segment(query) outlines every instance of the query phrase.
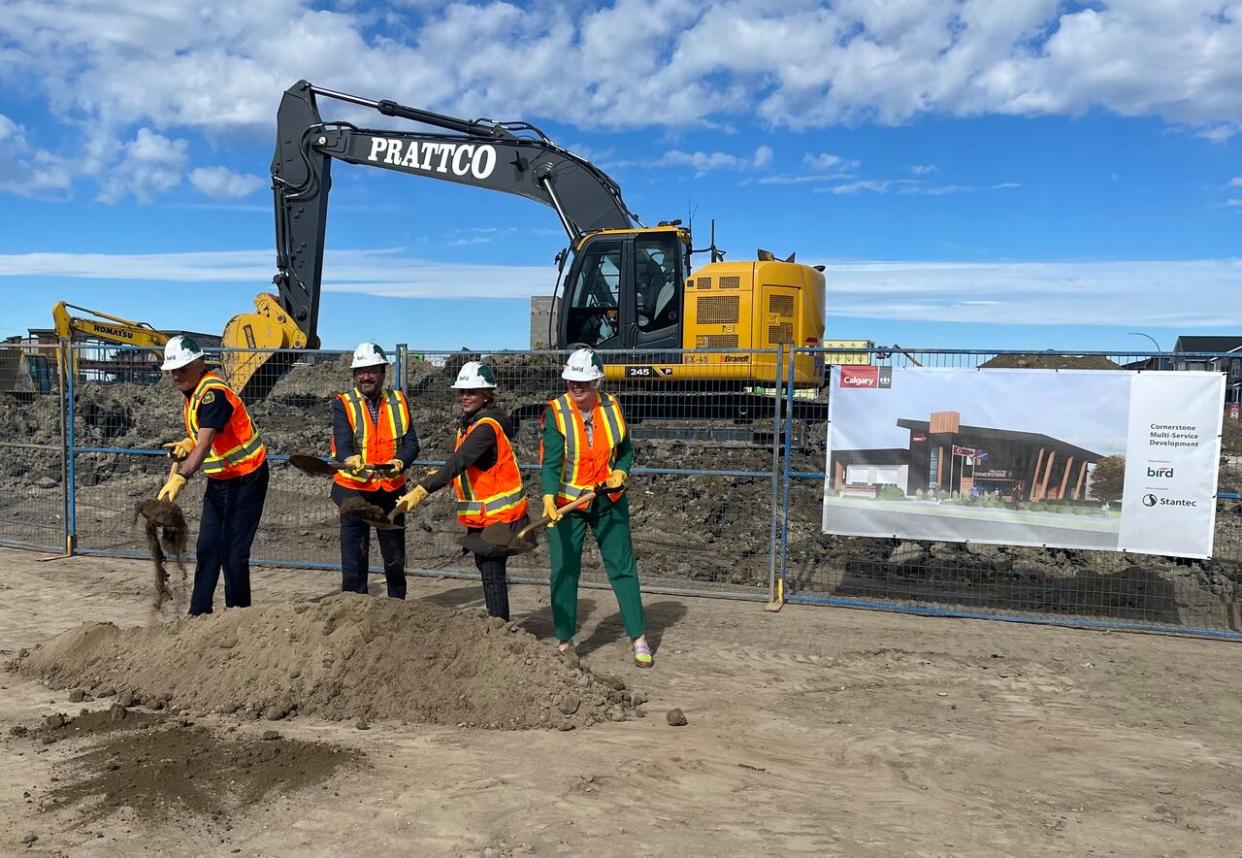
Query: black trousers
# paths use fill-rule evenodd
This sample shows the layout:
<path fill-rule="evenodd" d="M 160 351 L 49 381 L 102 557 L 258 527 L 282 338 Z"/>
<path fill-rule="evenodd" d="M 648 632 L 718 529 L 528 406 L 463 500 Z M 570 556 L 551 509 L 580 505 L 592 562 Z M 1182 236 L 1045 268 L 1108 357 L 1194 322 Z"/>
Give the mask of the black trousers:
<path fill-rule="evenodd" d="M 370 525 L 357 516 L 344 516 L 340 522 L 340 534 L 342 577 L 342 592 L 368 593 Z M 405 599 L 407 589 L 405 566 L 405 530 L 377 530 L 377 534 L 387 585 L 387 595 L 391 598 Z M 402 492 L 381 490 L 364 492 L 346 488 L 334 483 L 331 496 L 338 507 L 348 498 L 357 497 L 377 506 L 387 513 L 393 509 Z M 404 515 L 395 518 L 394 524 L 404 525 L 406 519 Z"/>
<path fill-rule="evenodd" d="M 212 612 L 214 592 L 223 568 L 225 601 L 226 607 L 247 607 L 251 605 L 249 562 L 251 548 L 261 519 L 270 476 L 269 465 L 265 462 L 257 469 L 246 476 L 229 479 L 208 479 L 204 495 L 202 515 L 196 547 L 196 564 L 189 614 L 193 616 Z"/>
<path fill-rule="evenodd" d="M 510 615 L 506 569 L 507 558 L 490 558 L 475 553 L 475 562 L 481 576 L 485 603 L 489 615 L 509 621 Z"/>

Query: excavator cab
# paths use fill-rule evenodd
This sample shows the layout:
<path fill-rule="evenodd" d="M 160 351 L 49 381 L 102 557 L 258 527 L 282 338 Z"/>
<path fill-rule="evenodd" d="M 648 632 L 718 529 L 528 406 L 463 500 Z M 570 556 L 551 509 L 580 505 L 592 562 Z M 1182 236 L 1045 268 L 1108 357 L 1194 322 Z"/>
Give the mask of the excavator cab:
<path fill-rule="evenodd" d="M 579 244 L 566 283 L 566 295 L 562 302 L 556 341 L 571 348 L 584 345 L 601 350 L 617 349 L 642 350 L 679 349 L 682 342 L 681 313 L 690 247 L 688 232 L 675 226 L 630 230 L 605 230 L 586 236 Z"/>

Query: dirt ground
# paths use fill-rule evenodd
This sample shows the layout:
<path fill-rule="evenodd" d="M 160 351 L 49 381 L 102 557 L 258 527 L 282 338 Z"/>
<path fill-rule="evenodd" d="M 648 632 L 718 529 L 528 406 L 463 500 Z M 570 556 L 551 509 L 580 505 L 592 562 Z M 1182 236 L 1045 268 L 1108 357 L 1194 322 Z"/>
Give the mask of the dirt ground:
<path fill-rule="evenodd" d="M 629 668 L 619 618 L 610 592 L 585 590 L 578 650 L 594 670 L 615 672 L 649 699 L 624 721 L 574 729 L 489 730 L 377 720 L 363 726 L 304 715 L 274 722 L 235 715 L 168 712 L 162 700 L 112 716 L 126 699 L 83 699 L 79 689 L 52 690 L 10 672 L 0 673 L 0 852 L 4 855 L 552 855 L 1238 855 L 1242 826 L 1242 706 L 1236 691 L 1242 648 L 1219 642 L 791 606 L 774 615 L 751 603 L 648 595 L 644 601 L 658 660 L 652 672 Z M 0 663 L 85 622 L 151 624 L 149 564 L 139 561 L 87 558 L 47 560 L 35 553 L 0 549 Z M 334 591 L 334 573 L 261 569 L 254 572 L 255 605 L 316 599 Z M 410 593 L 425 602 L 477 611 L 482 590 L 468 581 L 416 578 Z M 552 634 L 545 590 L 523 585 L 513 589 L 514 620 L 545 641 Z M 669 727 L 665 713 L 681 707 L 689 724 Z"/>

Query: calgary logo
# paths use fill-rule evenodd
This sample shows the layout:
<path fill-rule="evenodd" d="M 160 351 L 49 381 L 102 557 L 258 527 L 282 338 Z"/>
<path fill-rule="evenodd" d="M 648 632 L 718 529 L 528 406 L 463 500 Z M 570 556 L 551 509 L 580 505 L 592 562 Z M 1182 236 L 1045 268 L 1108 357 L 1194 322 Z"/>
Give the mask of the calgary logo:
<path fill-rule="evenodd" d="M 879 387 L 878 368 L 874 366 L 854 367 L 841 366 L 840 371 L 840 387 L 845 388 L 875 388 Z"/>

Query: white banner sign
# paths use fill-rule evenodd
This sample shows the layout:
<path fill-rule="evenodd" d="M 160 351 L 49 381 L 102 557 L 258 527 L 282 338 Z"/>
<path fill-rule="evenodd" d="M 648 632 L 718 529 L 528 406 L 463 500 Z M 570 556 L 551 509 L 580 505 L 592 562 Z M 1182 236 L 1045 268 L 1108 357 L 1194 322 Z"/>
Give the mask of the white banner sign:
<path fill-rule="evenodd" d="M 1194 557 L 1211 556 L 1224 393 L 1224 376 L 1213 372 L 1137 372 L 1101 370 L 1045 370 L 898 368 L 833 366 L 822 530 L 832 534 L 1128 551 Z"/>

